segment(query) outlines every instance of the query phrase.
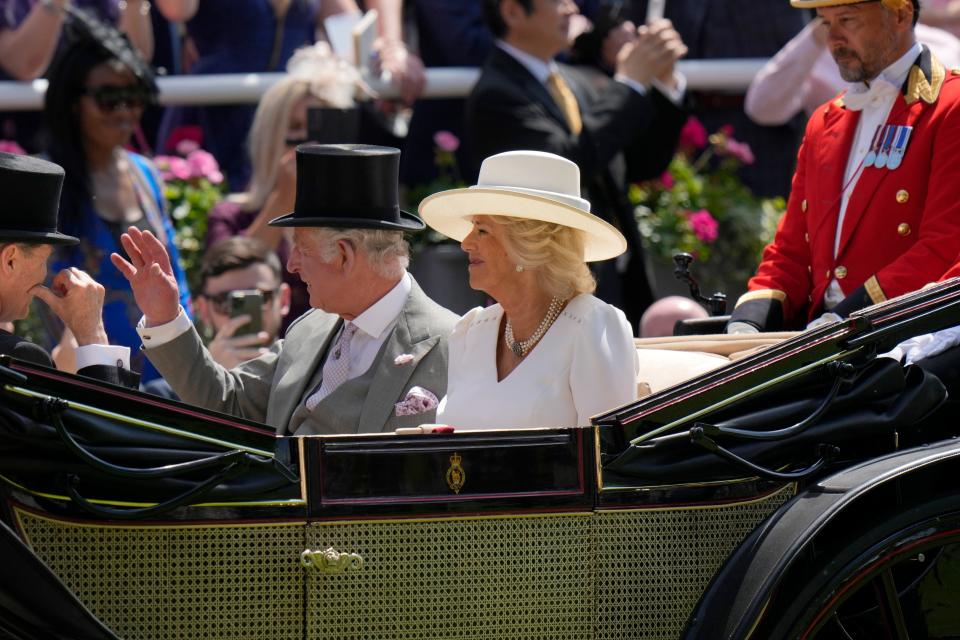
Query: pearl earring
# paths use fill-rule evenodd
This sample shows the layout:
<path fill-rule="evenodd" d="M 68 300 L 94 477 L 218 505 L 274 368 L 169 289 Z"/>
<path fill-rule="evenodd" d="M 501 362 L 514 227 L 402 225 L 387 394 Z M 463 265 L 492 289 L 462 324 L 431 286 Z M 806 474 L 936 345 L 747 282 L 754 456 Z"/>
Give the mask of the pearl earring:
<path fill-rule="evenodd" d="M 517 265 L 516 266 L 516 272 L 518 272 L 519 273 L 524 271 L 524 266 L 519 264 Z"/>

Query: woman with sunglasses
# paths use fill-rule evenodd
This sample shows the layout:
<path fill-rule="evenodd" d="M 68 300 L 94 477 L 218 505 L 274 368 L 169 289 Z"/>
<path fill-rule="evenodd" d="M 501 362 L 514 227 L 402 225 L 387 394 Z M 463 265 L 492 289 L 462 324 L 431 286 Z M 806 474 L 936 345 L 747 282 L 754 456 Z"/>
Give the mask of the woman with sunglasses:
<path fill-rule="evenodd" d="M 145 106 L 154 101 L 157 91 L 150 68 L 117 30 L 102 23 L 86 21 L 70 23 L 66 43 L 50 67 L 44 109 L 48 137 L 47 146 L 50 159 L 64 167 L 66 174 L 61 197 L 60 214 L 63 228 L 81 240 L 80 245 L 60 251 L 55 257 L 56 269 L 75 265 L 87 271 L 107 289 L 103 312 L 105 328 L 111 343 L 131 346 L 131 368 L 140 368 L 143 383 L 159 376 L 137 347 L 141 342 L 134 328 L 140 317 L 127 281 L 110 262 L 110 253 L 120 251 L 119 237 L 131 224 L 160 238 L 173 258 L 173 267 L 179 283 L 184 308 L 189 310 L 189 293 L 173 239 L 173 229 L 167 212 L 161 179 L 154 165 L 146 158 L 125 149 L 137 128 Z"/>
<path fill-rule="evenodd" d="M 313 108 L 328 107 L 346 109 L 354 106 L 354 93 L 360 85 L 360 78 L 355 68 L 333 55 L 325 42 L 296 50 L 287 66 L 287 75 L 265 92 L 258 105 L 250 132 L 248 145 L 252 167 L 251 178 L 244 192 L 233 194 L 210 210 L 206 240 L 208 248 L 229 237 L 242 234 L 256 238 L 278 253 L 282 262 L 286 263 L 288 245 L 281 228 L 268 226 L 269 221 L 293 210 L 296 184 L 295 147 L 311 138 L 308 128 L 308 111 Z M 292 296 L 290 310 L 284 321 L 284 328 L 309 308 L 309 296 L 305 286 L 298 276 L 284 270 L 284 281 L 290 285 Z"/>

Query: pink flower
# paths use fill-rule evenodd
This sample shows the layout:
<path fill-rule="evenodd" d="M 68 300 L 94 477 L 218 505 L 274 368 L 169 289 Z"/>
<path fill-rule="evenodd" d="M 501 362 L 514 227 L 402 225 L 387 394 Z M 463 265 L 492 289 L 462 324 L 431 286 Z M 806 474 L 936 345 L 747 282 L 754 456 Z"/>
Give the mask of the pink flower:
<path fill-rule="evenodd" d="M 20 146 L 17 142 L 9 140 L 0 140 L 0 152 L 2 152 L 20 155 L 27 155 L 26 151 Z"/>
<path fill-rule="evenodd" d="M 182 157 L 186 157 L 196 150 L 200 149 L 200 145 L 195 139 L 185 138 L 176 143 L 176 153 Z"/>
<path fill-rule="evenodd" d="M 212 184 L 216 185 L 220 184 L 224 181 L 224 177 L 221 171 L 217 170 L 212 172 L 206 176 L 208 181 Z"/>
<path fill-rule="evenodd" d="M 440 130 L 435 133 L 433 137 L 434 143 L 438 148 L 444 151 L 453 153 L 459 148 L 460 142 L 456 135 L 446 130 Z"/>
<path fill-rule="evenodd" d="M 694 212 L 687 212 L 686 215 L 695 236 L 702 242 L 711 243 L 717 239 L 718 235 L 718 224 L 715 218 L 705 208 Z"/>
<path fill-rule="evenodd" d="M 181 158 L 170 156 L 168 164 L 170 177 L 174 179 L 184 180 L 185 181 L 191 179 L 191 168 L 187 161 Z"/>
<path fill-rule="evenodd" d="M 680 133 L 679 142 L 679 146 L 686 148 L 701 149 L 705 147 L 707 143 L 708 137 L 706 129 L 702 123 L 695 117 L 691 116 L 687 120 Z"/>
<path fill-rule="evenodd" d="M 215 158 L 210 153 L 197 148 L 188 155 L 186 161 L 188 164 L 191 176 L 196 178 L 205 177 L 209 179 L 210 175 L 215 172 L 219 173 L 219 166 Z"/>
<path fill-rule="evenodd" d="M 394 366 L 401 366 L 406 365 L 414 361 L 414 356 L 411 354 L 404 353 L 406 354 L 401 354 L 394 358 Z"/>
<path fill-rule="evenodd" d="M 673 188 L 675 182 L 673 177 L 669 170 L 663 172 L 659 178 L 659 180 L 665 189 L 669 190 Z"/>
<path fill-rule="evenodd" d="M 743 164 L 749 165 L 754 163 L 755 158 L 750 147 L 747 143 L 741 142 L 731 138 L 726 142 L 726 152 L 731 156 L 737 159 Z"/>

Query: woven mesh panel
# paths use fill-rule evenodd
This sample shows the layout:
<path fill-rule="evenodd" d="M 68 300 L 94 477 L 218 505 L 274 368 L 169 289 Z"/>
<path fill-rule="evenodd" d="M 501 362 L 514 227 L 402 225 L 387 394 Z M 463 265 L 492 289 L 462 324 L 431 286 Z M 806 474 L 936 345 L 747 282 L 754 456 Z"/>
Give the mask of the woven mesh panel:
<path fill-rule="evenodd" d="M 597 513 L 594 523 L 596 538 L 604 543 L 599 545 L 596 571 L 597 587 L 597 640 L 642 638 L 672 640 L 678 637 L 686 619 L 717 569 L 747 534 L 793 495 L 790 487 L 759 502 L 721 507 L 678 510 L 609 511 Z"/>
<path fill-rule="evenodd" d="M 64 524 L 20 512 L 20 521 L 33 549 L 94 614 L 125 640 L 276 638 L 303 638 L 303 573 L 298 560 L 303 547 L 303 526 L 181 527 L 99 527 Z"/>
<path fill-rule="evenodd" d="M 61 523 L 20 511 L 20 522 L 32 547 L 90 609 L 125 640 L 318 638 L 327 640 L 600 639 L 676 638 L 687 616 L 717 568 L 750 530 L 792 495 L 786 490 L 756 503 L 687 510 L 602 511 L 591 515 L 543 515 L 530 517 L 344 522 L 292 526 L 272 525 L 169 527 L 95 527 Z M 362 570 L 331 576 L 301 568 L 300 552 L 329 548 L 363 557 Z"/>
<path fill-rule="evenodd" d="M 592 517 L 588 515 L 403 522 L 376 522 L 311 526 L 308 533 L 313 549 L 332 547 L 340 551 L 361 554 L 365 567 L 355 574 L 309 576 L 308 619 L 312 638 L 363 640 L 424 639 L 528 639 L 591 638 L 593 631 Z"/>

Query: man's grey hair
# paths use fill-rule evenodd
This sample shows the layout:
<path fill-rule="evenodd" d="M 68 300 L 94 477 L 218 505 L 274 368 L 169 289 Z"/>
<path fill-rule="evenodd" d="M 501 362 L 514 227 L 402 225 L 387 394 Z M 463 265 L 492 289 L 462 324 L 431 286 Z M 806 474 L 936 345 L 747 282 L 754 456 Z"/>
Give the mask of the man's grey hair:
<path fill-rule="evenodd" d="M 409 246 L 401 231 L 370 229 L 342 229 L 320 228 L 315 230 L 315 236 L 321 259 L 326 262 L 332 261 L 336 256 L 336 243 L 341 240 L 349 241 L 358 251 L 364 252 L 374 271 L 383 278 L 399 278 L 409 266 Z"/>

